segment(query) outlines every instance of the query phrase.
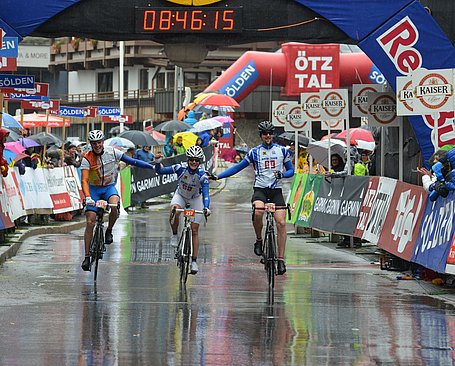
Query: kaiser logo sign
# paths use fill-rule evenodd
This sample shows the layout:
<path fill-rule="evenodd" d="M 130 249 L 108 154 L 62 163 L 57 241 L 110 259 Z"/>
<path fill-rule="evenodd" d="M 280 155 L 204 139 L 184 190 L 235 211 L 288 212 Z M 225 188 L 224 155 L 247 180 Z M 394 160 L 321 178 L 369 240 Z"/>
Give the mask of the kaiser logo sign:
<path fill-rule="evenodd" d="M 291 106 L 288 111 L 285 126 L 285 131 L 309 131 L 310 127 L 310 122 L 304 120 L 303 117 L 302 109 L 300 104 L 292 105 Z"/>
<path fill-rule="evenodd" d="M 368 104 L 368 109 L 369 113 L 368 118 L 368 122 L 369 126 L 399 126 L 399 120 L 396 114 L 396 108 L 395 93 L 370 93 Z"/>
<path fill-rule="evenodd" d="M 427 114 L 437 112 L 445 112 L 454 110 L 454 102 L 453 69 L 435 70 L 428 70 L 420 69 L 415 71 L 413 76 L 414 92 L 416 100 L 415 105 L 415 110 L 421 114 Z"/>
<path fill-rule="evenodd" d="M 287 114 L 287 110 L 289 103 L 294 103 L 296 102 L 280 101 L 272 101 L 272 122 L 274 126 L 283 127 L 285 126 L 286 118 Z"/>
<path fill-rule="evenodd" d="M 331 90 L 320 90 L 321 102 L 321 119 L 323 120 L 342 119 L 347 120 L 349 119 L 348 98 L 348 91 L 345 89 L 335 89 Z"/>
<path fill-rule="evenodd" d="M 352 117 L 368 117 L 368 97 L 369 93 L 382 92 L 382 86 L 377 84 L 370 85 L 368 84 L 353 84 L 352 89 Z"/>
<path fill-rule="evenodd" d="M 408 76 L 396 77 L 397 103 L 397 116 L 414 115 L 420 114 L 414 110 L 414 101 L 415 97 L 413 89 L 412 78 Z"/>
<path fill-rule="evenodd" d="M 321 121 L 321 110 L 320 97 L 319 93 L 301 93 L 301 106 L 303 114 L 303 119 L 309 121 Z"/>

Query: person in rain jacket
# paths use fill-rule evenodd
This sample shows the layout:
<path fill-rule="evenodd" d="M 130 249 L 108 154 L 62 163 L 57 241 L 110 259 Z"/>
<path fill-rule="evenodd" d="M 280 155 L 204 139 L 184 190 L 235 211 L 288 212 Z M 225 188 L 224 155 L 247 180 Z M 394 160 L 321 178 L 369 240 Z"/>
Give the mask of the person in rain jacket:
<path fill-rule="evenodd" d="M 184 120 L 184 122 L 192 126 L 199 121 L 196 119 L 196 115 L 195 112 L 191 110 L 192 111 L 189 111 L 187 116 Z"/>
<path fill-rule="evenodd" d="M 5 143 L 9 135 L 9 131 L 3 128 L 0 128 L 0 168 L 2 176 L 5 177 L 8 175 L 8 163 L 6 159 L 4 158 L 3 153 L 5 147 Z"/>
<path fill-rule="evenodd" d="M 446 198 L 450 191 L 455 191 L 455 148 L 448 151 L 445 157 L 440 157 L 438 161 L 431 168 L 434 173 L 436 177 L 436 181 L 429 186 L 430 198 L 431 201 L 436 201 L 439 196 Z"/>

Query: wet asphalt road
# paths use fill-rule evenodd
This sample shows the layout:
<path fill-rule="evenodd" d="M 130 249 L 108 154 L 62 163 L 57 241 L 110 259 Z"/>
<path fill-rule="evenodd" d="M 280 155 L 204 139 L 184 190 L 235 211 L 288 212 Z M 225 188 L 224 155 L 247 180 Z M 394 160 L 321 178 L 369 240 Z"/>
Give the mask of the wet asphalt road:
<path fill-rule="evenodd" d="M 377 265 L 344 250 L 336 250 L 334 244 L 320 244 L 313 239 L 291 236 L 288 241 L 287 257 L 288 273 L 277 279 L 274 305 L 267 304 L 266 274 L 252 252 L 253 235 L 249 206 L 251 178 L 242 174 L 229 180 L 224 191 L 212 198 L 212 214 L 206 227 L 201 226 L 200 274 L 190 277 L 185 290 L 179 287 L 178 272 L 168 240 L 167 207 L 157 207 L 121 218 L 114 229 L 114 240 L 100 265 L 99 280 L 95 288 L 91 275 L 82 271 L 79 266 L 82 258 L 82 229 L 67 235 L 39 236 L 25 240 L 17 256 L 0 267 L 0 365 L 453 365 L 455 356 L 455 309 L 444 301 L 428 296 L 428 291 L 417 281 L 395 281 L 395 273 L 380 271 Z"/>

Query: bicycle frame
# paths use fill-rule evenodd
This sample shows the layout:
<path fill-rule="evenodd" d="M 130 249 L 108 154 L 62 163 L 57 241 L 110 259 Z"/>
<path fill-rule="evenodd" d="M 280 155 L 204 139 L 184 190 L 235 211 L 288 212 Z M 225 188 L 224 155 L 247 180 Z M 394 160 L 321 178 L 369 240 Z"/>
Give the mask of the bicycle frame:
<path fill-rule="evenodd" d="M 288 210 L 289 215 L 289 206 L 277 206 L 273 203 L 265 203 L 264 207 L 253 207 L 253 218 L 256 210 L 261 210 L 265 211 L 266 217 L 265 233 L 263 243 L 263 258 L 264 268 L 267 274 L 269 293 L 269 300 L 273 303 L 273 293 L 275 281 L 275 277 L 277 274 L 277 249 L 276 234 L 274 215 L 275 211 L 284 209 Z"/>
<path fill-rule="evenodd" d="M 176 250 L 175 257 L 177 261 L 177 265 L 180 270 L 180 279 L 181 283 L 186 284 L 186 283 L 193 254 L 192 231 L 191 226 L 191 219 L 195 219 L 194 218 L 196 214 L 204 214 L 204 211 L 197 210 L 186 208 L 184 209 L 174 208 L 172 214 L 172 221 L 175 217 L 176 213 L 183 212 L 184 222 L 182 230 Z"/>
<path fill-rule="evenodd" d="M 96 222 L 93 236 L 90 247 L 91 263 L 95 263 L 94 268 L 94 281 L 97 282 L 98 265 L 99 261 L 103 256 L 104 251 L 105 253 L 104 236 L 104 214 L 108 212 L 111 207 L 115 207 L 119 208 L 119 204 L 111 204 L 104 200 L 100 200 L 96 202 L 95 207 L 97 208 L 96 213 Z"/>

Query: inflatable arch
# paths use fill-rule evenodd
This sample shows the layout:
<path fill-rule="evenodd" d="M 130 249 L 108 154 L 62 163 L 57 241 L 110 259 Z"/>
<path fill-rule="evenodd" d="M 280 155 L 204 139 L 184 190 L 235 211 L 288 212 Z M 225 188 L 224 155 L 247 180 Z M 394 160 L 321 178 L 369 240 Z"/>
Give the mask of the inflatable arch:
<path fill-rule="evenodd" d="M 357 59 L 352 62 L 347 58 L 363 57 L 340 54 L 341 87 L 353 82 L 365 83 L 365 77 L 372 65 L 369 57 L 384 75 L 395 91 L 397 76 L 409 75 L 418 68 L 434 69 L 455 68 L 455 54 L 453 45 L 432 17 L 418 0 L 351 1 L 341 2 L 337 0 L 293 0 L 319 13 L 350 36 L 367 55 L 366 60 Z M 433 138 L 433 125 L 438 122 L 438 146 L 455 143 L 455 133 L 454 112 L 438 113 L 437 122 L 430 116 L 413 116 L 409 118 L 420 145 L 425 162 L 437 148 Z M 267 70 L 255 79 L 250 76 L 233 98 L 241 101 L 255 86 L 269 83 L 271 73 L 274 85 L 286 85 L 285 54 L 271 54 L 257 53 L 253 58 L 258 67 Z M 246 53 L 232 66 L 232 72 L 224 78 L 224 74 L 206 89 L 208 90 L 219 90 L 226 94 L 232 78 L 246 67 L 252 58 L 252 54 Z M 353 78 L 351 65 L 359 66 L 357 73 Z M 359 75 L 363 80 L 356 80 Z"/>

